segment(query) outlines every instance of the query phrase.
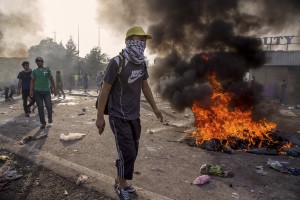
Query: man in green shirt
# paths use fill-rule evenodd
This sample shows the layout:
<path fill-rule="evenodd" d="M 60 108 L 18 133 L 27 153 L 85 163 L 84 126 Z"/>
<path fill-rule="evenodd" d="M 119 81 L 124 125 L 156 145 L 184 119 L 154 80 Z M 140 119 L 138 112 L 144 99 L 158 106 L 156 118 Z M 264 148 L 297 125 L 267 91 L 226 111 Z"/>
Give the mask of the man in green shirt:
<path fill-rule="evenodd" d="M 37 57 L 35 61 L 38 67 L 38 68 L 34 69 L 32 73 L 32 77 L 30 85 L 30 94 L 31 98 L 34 94 L 38 108 L 38 111 L 41 124 L 42 124 L 40 128 L 40 129 L 44 129 L 46 126 L 45 116 L 44 111 L 44 106 L 43 102 L 44 102 L 48 113 L 48 122 L 50 125 L 53 121 L 52 116 L 52 110 L 51 93 L 55 95 L 56 95 L 55 89 L 55 85 L 51 70 L 47 67 L 46 68 L 42 65 L 44 64 L 43 58 L 39 57 Z M 50 85 L 50 81 L 51 83 L 51 88 Z"/>

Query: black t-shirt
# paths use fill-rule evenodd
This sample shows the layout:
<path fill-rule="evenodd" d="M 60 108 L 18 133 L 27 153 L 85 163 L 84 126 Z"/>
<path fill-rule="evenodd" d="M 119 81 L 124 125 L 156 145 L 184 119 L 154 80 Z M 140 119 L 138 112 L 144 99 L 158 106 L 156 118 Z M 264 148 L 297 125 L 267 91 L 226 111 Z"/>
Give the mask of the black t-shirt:
<path fill-rule="evenodd" d="M 117 75 L 119 61 L 118 56 L 111 60 L 107 67 L 106 73 L 104 79 L 104 81 L 112 85 L 112 89 L 111 90 L 109 99 L 108 106 L 109 115 L 116 117 L 122 118 L 123 119 L 132 120 L 136 119 L 140 117 L 140 101 L 142 82 L 148 78 L 147 66 L 143 63 L 138 65 L 134 64 L 127 60 L 125 60 L 125 65 L 122 70 L 120 75 Z"/>
<path fill-rule="evenodd" d="M 30 88 L 31 76 L 32 72 L 31 70 L 26 72 L 24 71 L 22 71 L 19 73 L 17 78 L 21 80 L 22 80 L 22 90 L 29 90 Z"/>

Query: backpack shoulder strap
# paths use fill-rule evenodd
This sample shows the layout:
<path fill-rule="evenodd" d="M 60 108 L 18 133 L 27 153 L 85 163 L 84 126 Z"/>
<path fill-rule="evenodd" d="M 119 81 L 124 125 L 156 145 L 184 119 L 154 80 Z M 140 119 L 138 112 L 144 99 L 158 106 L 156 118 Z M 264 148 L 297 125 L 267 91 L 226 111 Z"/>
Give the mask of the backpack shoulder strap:
<path fill-rule="evenodd" d="M 126 64 L 126 60 L 122 53 L 121 52 L 118 56 L 114 57 L 114 59 L 118 66 L 117 75 L 117 76 L 120 75 L 123 69 L 127 63 Z"/>
<path fill-rule="evenodd" d="M 119 57 L 119 61 L 118 70 L 117 74 L 120 75 L 122 71 L 125 66 L 125 57 L 120 53 L 118 57 Z"/>

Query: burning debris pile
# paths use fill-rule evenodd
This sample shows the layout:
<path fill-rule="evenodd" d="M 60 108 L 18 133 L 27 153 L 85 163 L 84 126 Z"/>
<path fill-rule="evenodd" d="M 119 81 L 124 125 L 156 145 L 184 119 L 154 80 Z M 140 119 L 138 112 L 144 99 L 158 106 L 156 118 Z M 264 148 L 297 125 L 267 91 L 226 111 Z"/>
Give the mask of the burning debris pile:
<path fill-rule="evenodd" d="M 203 108 L 195 101 L 192 107 L 192 110 L 195 116 L 195 122 L 196 130 L 190 132 L 195 139 L 194 143 L 199 146 L 206 149 L 218 151 L 223 151 L 229 153 L 234 153 L 234 150 L 246 150 L 252 153 L 269 154 L 275 155 L 278 154 L 286 154 L 296 156 L 300 156 L 300 148 L 291 149 L 292 146 L 298 147 L 280 136 L 280 134 L 276 130 L 276 124 L 263 119 L 258 121 L 254 121 L 251 116 L 252 114 L 252 109 L 242 110 L 236 107 L 230 109 L 230 101 L 232 97 L 230 93 L 223 93 L 221 84 L 216 80 L 216 76 L 213 73 L 209 78 L 209 82 L 214 91 L 211 97 L 212 100 L 210 108 Z"/>
<path fill-rule="evenodd" d="M 212 102 L 209 108 L 203 108 L 195 101 L 192 107 L 192 111 L 194 112 L 195 116 L 195 125 L 198 129 L 192 134 L 196 137 L 196 145 L 212 139 L 225 140 L 227 141 L 226 145 L 231 146 L 233 142 L 230 138 L 238 138 L 242 140 L 247 140 L 248 145 L 257 145 L 257 137 L 261 142 L 264 138 L 268 138 L 267 132 L 270 132 L 276 128 L 275 124 L 271 122 L 267 122 L 266 120 L 261 120 L 257 122 L 254 122 L 251 117 L 251 110 L 244 110 L 244 111 L 237 107 L 232 108 L 232 110 L 229 110 L 229 104 L 232 96 L 228 93 L 222 93 L 222 87 L 219 82 L 218 83 L 214 74 L 209 77 L 210 84 L 214 91 L 211 97 Z M 262 144 L 258 144 L 259 147 Z"/>

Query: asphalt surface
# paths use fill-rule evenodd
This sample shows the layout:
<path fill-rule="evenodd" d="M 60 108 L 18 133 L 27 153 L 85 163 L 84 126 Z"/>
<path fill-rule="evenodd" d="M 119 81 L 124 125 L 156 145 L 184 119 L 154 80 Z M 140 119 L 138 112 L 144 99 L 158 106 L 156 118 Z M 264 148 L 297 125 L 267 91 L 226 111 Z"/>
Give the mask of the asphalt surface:
<path fill-rule="evenodd" d="M 162 110 L 165 120 L 165 124 L 160 124 L 149 106 L 142 97 L 141 105 L 142 137 L 140 143 L 140 148 L 135 170 L 133 184 L 137 189 L 137 199 L 197 199 L 201 198 L 210 199 L 254 199 L 300 199 L 298 186 L 300 182 L 299 177 L 293 176 L 288 176 L 268 168 L 266 164 L 270 156 L 262 156 L 238 152 L 233 155 L 216 152 L 212 152 L 188 145 L 180 142 L 182 138 L 186 136 L 185 130 L 193 128 L 193 114 L 188 110 L 182 113 L 175 112 L 168 103 L 156 97 L 157 106 Z M 10 102 L 0 102 L 0 131 L 0 141 L 1 147 L 34 163 L 74 183 L 79 173 L 90 177 L 83 186 L 111 198 L 118 199 L 113 187 L 116 170 L 114 166 L 114 162 L 117 156 L 113 137 L 109 125 L 106 125 L 103 135 L 99 135 L 95 126 L 96 111 L 94 107 L 96 93 L 92 92 L 87 96 L 78 90 L 75 95 L 68 95 L 66 99 L 53 98 L 54 108 L 53 125 L 45 130 L 49 135 L 45 138 L 29 141 L 23 145 L 18 144 L 24 137 L 36 135 L 40 133 L 37 113 L 32 113 L 30 118 L 26 118 L 22 112 L 22 104 L 20 98 Z M 213 177 L 209 184 L 199 187 L 192 184 L 193 180 L 200 175 L 199 168 L 204 164 L 219 164 L 227 170 L 235 172 L 235 177 L 226 179 L 218 177 Z M 270 110 L 270 119 L 278 123 L 280 128 L 296 135 L 300 129 L 299 122 L 300 113 L 292 110 L 284 113 L 292 112 L 296 116 L 286 116 L 276 110 L 274 115 Z M 60 133 L 82 133 L 86 135 L 81 139 L 67 142 L 60 140 Z M 299 158 L 280 156 L 271 158 L 287 162 L 293 167 L 300 167 Z M 256 173 L 256 166 L 263 166 L 269 175 L 263 176 Z M 273 109 L 273 105 L 268 105 Z"/>

